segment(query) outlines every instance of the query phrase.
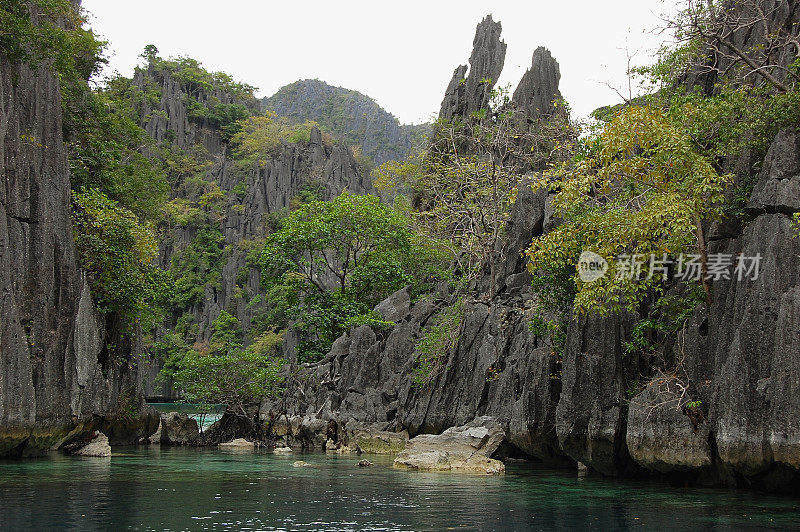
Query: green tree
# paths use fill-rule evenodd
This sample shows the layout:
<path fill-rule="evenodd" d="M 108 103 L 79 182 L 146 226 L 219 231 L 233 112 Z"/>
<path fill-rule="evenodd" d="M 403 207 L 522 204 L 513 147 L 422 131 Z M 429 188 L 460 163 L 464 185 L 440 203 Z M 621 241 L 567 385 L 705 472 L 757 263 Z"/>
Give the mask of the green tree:
<path fill-rule="evenodd" d="M 282 142 L 296 143 L 309 141 L 311 130 L 317 123 L 307 121 L 301 124 L 291 124 L 286 118 L 278 117 L 274 112 L 268 111 L 262 116 L 254 116 L 241 120 L 238 124 L 239 131 L 231 137 L 235 155 L 240 158 L 257 161 L 262 164 L 271 158 Z"/>
<path fill-rule="evenodd" d="M 154 148 L 154 141 L 130 116 L 132 112 L 126 102 L 105 91 L 90 91 L 84 82 L 82 88 L 68 88 L 63 103 L 65 120 L 64 125 L 68 144 L 73 190 L 84 188 L 96 188 L 143 219 L 158 220 L 169 190 L 166 174 L 159 159 L 144 154 L 144 150 Z"/>
<path fill-rule="evenodd" d="M 176 364 L 177 368 L 172 374 L 176 387 L 185 401 L 200 404 L 224 404 L 229 412 L 251 423 L 251 429 L 256 430 L 253 418 L 258 419 L 258 414 L 251 416 L 252 408 L 258 408 L 262 400 L 280 393 L 282 380 L 279 372 L 284 363 L 278 356 L 278 349 L 282 342 L 282 336 L 269 331 L 259 337 L 247 348 L 242 347 L 239 321 L 228 312 L 222 311 L 212 325 L 213 333 L 209 344 L 201 344 L 187 351 Z"/>
<path fill-rule="evenodd" d="M 118 316 L 126 328 L 139 324 L 146 329 L 160 317 L 159 309 L 170 294 L 171 286 L 168 275 L 154 264 L 158 249 L 155 235 L 152 226 L 141 222 L 135 214 L 121 206 L 97 189 L 85 189 L 73 194 L 73 230 L 81 265 L 88 272 L 91 291 L 100 311 Z"/>
<path fill-rule="evenodd" d="M 633 263 L 615 260 L 622 256 L 644 260 L 694 251 L 701 256 L 704 288 L 710 294 L 706 276 L 706 239 L 703 233 L 703 222 L 721 217 L 720 204 L 724 201 L 723 192 L 730 181 L 730 176 L 719 174 L 710 161 L 696 150 L 689 134 L 679 126 L 670 121 L 663 111 L 649 106 L 632 106 L 621 110 L 598 135 L 584 140 L 585 154 L 574 163 L 558 165 L 534 182 L 534 187 L 543 186 L 553 191 L 552 209 L 564 221 L 556 229 L 533 240 L 527 252 L 530 272 L 534 273 L 574 267 L 582 251 L 595 252 L 610 262 L 609 272 L 599 280 L 586 284 L 575 276 L 577 291 L 574 304 L 577 313 L 594 312 L 606 314 L 624 309 L 634 310 L 650 291 L 664 285 L 663 275 L 629 275 L 625 269 Z"/>
<path fill-rule="evenodd" d="M 381 203 L 377 197 L 369 195 L 359 196 L 345 192 L 331 202 L 315 201 L 302 205 L 284 220 L 280 229 L 267 237 L 260 261 L 268 293 L 281 295 L 271 301 L 284 309 L 281 314 L 297 318 L 296 326 L 307 334 L 301 350 L 307 359 L 314 359 L 327 352 L 334 340 L 353 325 L 367 323 L 378 326 L 385 325 L 370 310 L 384 297 L 405 286 L 421 283 L 436 276 L 436 253 L 421 243 L 410 230 L 409 220 L 400 213 Z"/>

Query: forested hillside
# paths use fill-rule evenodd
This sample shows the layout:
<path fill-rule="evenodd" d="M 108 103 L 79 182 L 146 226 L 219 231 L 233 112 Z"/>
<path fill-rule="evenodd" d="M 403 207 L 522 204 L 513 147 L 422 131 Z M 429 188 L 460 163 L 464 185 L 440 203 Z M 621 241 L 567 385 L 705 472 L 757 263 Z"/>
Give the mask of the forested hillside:
<path fill-rule="evenodd" d="M 396 117 L 386 111 L 370 97 L 355 91 L 333 86 L 316 79 L 298 81 L 283 87 L 274 95 L 262 100 L 263 107 L 289 119 L 294 122 L 316 121 L 323 131 L 347 142 L 371 165 L 379 165 L 391 160 L 403 160 L 416 149 L 421 149 L 430 131 L 430 124 L 410 125 L 401 125 Z"/>

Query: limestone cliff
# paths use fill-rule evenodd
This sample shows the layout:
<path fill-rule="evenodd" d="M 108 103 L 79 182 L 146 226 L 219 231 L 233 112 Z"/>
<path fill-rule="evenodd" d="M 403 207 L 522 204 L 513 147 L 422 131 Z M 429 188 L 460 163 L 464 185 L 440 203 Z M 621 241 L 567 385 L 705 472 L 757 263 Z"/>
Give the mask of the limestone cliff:
<path fill-rule="evenodd" d="M 101 318 L 95 309 L 87 283 L 78 268 L 70 218 L 70 177 L 62 130 L 61 98 L 58 77 L 45 66 L 33 69 L 0 54 L 0 156 L 2 183 L 0 187 L 0 307 L 3 317 L 0 323 L 0 456 L 37 454 L 59 443 L 66 436 L 84 426 L 108 422 L 123 405 L 138 409 L 141 405 L 140 380 L 136 370 L 131 368 L 128 358 L 132 345 L 121 345 L 112 354 L 107 348 L 108 337 Z M 111 440 L 133 441 L 147 430 L 117 426 Z"/>
<path fill-rule="evenodd" d="M 211 231 L 220 240 L 212 245 L 216 254 L 210 266 L 215 272 L 200 280 L 199 294 L 188 302 L 185 308 L 175 308 L 165 325 L 172 329 L 178 320 L 191 324 L 190 342 L 210 339 L 212 323 L 223 309 L 237 316 L 246 336 L 253 323 L 265 310 L 261 292 L 259 269 L 247 260 L 249 250 L 265 237 L 270 223 L 287 210 L 303 191 L 310 191 L 320 199 L 330 200 L 346 189 L 354 193 L 365 193 L 371 190 L 371 184 L 348 146 L 324 139 L 319 129 L 313 127 L 308 142 L 292 143 L 281 141 L 267 159 L 256 162 L 243 161 L 233 155 L 220 127 L 201 114 L 191 112 L 190 103 L 203 106 L 240 104 L 254 114 L 260 113 L 258 101 L 242 99 L 218 86 L 191 90 L 177 79 L 181 71 L 151 62 L 147 67 L 138 69 L 131 81 L 132 90 L 159 95 L 156 101 L 143 99 L 137 108 L 140 124 L 155 140 L 159 149 L 177 150 L 199 161 L 198 171 L 182 174 L 174 172 L 171 196 L 173 201 L 197 204 L 206 188 L 216 186 L 224 198 L 213 219 L 202 224 L 192 221 L 181 224 L 164 223 L 161 228 L 160 262 L 163 269 L 170 269 L 205 231 Z M 156 377 L 163 361 L 155 360 L 147 369 L 147 397 L 173 398 L 174 392 L 168 382 L 158 382 Z"/>

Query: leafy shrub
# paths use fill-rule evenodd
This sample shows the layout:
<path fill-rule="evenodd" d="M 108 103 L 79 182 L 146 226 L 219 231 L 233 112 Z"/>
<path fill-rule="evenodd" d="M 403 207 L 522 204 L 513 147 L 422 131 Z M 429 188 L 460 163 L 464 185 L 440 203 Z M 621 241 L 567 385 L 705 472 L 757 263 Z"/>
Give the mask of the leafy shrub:
<path fill-rule="evenodd" d="M 419 354 L 414 367 L 412 380 L 415 385 L 420 387 L 428 384 L 437 377 L 452 350 L 456 346 L 460 336 L 465 315 L 464 301 L 462 299 L 445 308 L 437 315 L 435 324 L 429 328 L 416 344 L 416 348 Z"/>
<path fill-rule="evenodd" d="M 88 272 L 91 291 L 100 311 L 104 313 L 117 313 L 128 326 L 138 323 L 147 329 L 158 316 L 158 310 L 170 294 L 171 286 L 167 273 L 155 266 L 153 261 L 157 255 L 157 245 L 154 232 L 151 226 L 144 224 L 132 213 L 95 188 L 73 193 L 73 230 L 81 265 Z"/>

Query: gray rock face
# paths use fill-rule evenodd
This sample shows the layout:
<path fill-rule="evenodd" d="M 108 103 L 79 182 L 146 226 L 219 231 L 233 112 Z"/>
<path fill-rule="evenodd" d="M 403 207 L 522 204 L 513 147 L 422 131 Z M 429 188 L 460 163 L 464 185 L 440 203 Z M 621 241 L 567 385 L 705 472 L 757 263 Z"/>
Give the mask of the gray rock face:
<path fill-rule="evenodd" d="M 363 422 L 380 426 L 378 430 L 407 431 L 413 436 L 440 433 L 486 415 L 493 417 L 505 435 L 505 442 L 520 452 L 550 464 L 583 463 L 592 470 L 611 475 L 646 471 L 679 475 L 709 483 L 786 490 L 800 470 L 800 366 L 795 355 L 800 349 L 800 244 L 789 213 L 800 211 L 790 199 L 799 181 L 800 151 L 796 129 L 784 130 L 774 142 L 750 203 L 755 219 L 732 237 L 721 236 L 710 244 L 709 252 L 762 257 L 759 278 L 714 281 L 712 307 L 700 308 L 681 336 L 653 357 L 629 355 L 622 350 L 638 318 L 637 314 L 574 321 L 569 327 L 563 360 L 559 363 L 548 346 L 528 329 L 529 276 L 519 255 L 533 236 L 548 230 L 546 195 L 521 188 L 508 229 L 507 262 L 495 301 L 468 301 L 459 341 L 432 382 L 422 388 L 411 385 L 416 343 L 439 309 L 430 302 L 419 302 L 406 309 L 397 293 L 378 307 L 396 318 L 397 326 L 386 336 L 362 326 L 341 337 L 323 362 L 300 369 L 301 390 L 288 400 L 290 419 L 304 420 L 305 426 L 334 427 L 342 439 Z M 654 376 L 663 363 L 678 365 L 680 378 L 656 376 L 641 392 L 634 392 L 638 378 Z M 421 454 L 417 467 L 451 468 L 444 455 L 431 449 Z M 298 444 L 314 445 L 297 430 Z"/>
<path fill-rule="evenodd" d="M 167 445 L 196 445 L 199 441 L 200 436 L 197 421 L 186 414 L 182 412 L 170 412 L 161 415 L 161 436 L 160 443 Z"/>
<path fill-rule="evenodd" d="M 377 305 L 374 310 L 385 320 L 394 322 L 405 318 L 410 311 L 411 303 L 411 299 L 408 288 L 404 288 L 389 296 L 386 300 Z"/>
<path fill-rule="evenodd" d="M 800 211 L 800 154 L 800 132 L 795 128 L 788 128 L 781 131 L 772 144 L 765 159 L 763 167 L 747 208 L 755 213 L 772 212 L 780 212 L 789 214 Z"/>
<path fill-rule="evenodd" d="M 80 425 L 92 423 L 93 416 L 104 416 L 114 411 L 120 394 L 139 397 L 138 375 L 123 360 L 114 360 L 105 350 L 106 332 L 93 304 L 87 285 L 78 268 L 70 218 L 70 178 L 62 130 L 61 99 L 58 77 L 44 67 L 34 71 L 25 65 L 15 64 L 0 54 L 0 238 L 0 377 L 0 456 L 37 454 L 55 445 Z"/>
<path fill-rule="evenodd" d="M 528 119 L 548 116 L 554 113 L 554 101 L 562 98 L 559 88 L 561 75 L 559 65 L 546 48 L 540 47 L 534 51 L 531 68 L 527 70 L 513 94 L 512 103 L 515 108 L 522 110 Z"/>
<path fill-rule="evenodd" d="M 467 66 L 463 65 L 456 69 L 447 89 L 440 111 L 440 119 L 451 120 L 456 117 L 467 118 L 477 111 L 487 108 L 492 91 L 503 69 L 507 46 L 501 39 L 502 25 L 498 22 L 494 22 L 490 14 L 477 27 L 473 43 L 473 50 L 469 60 L 470 66 L 467 75 Z"/>
<path fill-rule="evenodd" d="M 684 385 L 671 376 L 659 374 L 646 388 L 631 401 L 627 421 L 626 443 L 631 458 L 643 467 L 664 473 L 689 469 L 702 469 L 711 465 L 713 457 L 708 441 L 710 432 L 710 428 L 699 408 L 686 408 L 689 401 L 680 386 Z"/>
<path fill-rule="evenodd" d="M 725 0 L 723 11 L 729 14 L 729 19 L 734 24 L 727 24 L 725 28 L 726 39 L 739 50 L 745 51 L 760 64 L 778 66 L 769 70 L 779 81 L 784 82 L 787 78 L 786 67 L 796 59 L 797 52 L 792 46 L 778 46 L 769 50 L 770 57 L 765 61 L 764 52 L 768 49 L 765 35 L 773 34 L 779 30 L 787 31 L 796 36 L 796 26 L 800 21 L 800 6 L 794 0 L 767 0 L 749 1 Z M 760 77 L 754 76 L 751 67 L 745 67 L 742 72 L 731 74 L 730 70 L 736 56 L 727 46 L 720 45 L 721 53 L 715 51 L 710 46 L 704 56 L 708 57 L 707 63 L 697 68 L 687 76 L 686 84 L 691 88 L 698 86 L 711 94 L 720 72 L 725 72 L 726 78 L 735 80 L 747 73 L 747 82 L 755 81 L 761 83 Z"/>

